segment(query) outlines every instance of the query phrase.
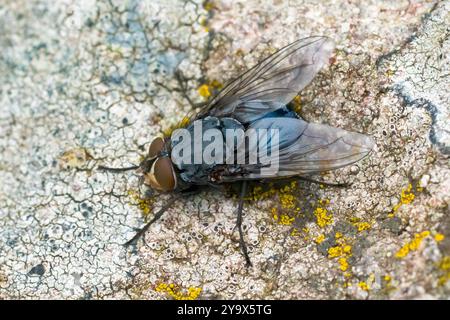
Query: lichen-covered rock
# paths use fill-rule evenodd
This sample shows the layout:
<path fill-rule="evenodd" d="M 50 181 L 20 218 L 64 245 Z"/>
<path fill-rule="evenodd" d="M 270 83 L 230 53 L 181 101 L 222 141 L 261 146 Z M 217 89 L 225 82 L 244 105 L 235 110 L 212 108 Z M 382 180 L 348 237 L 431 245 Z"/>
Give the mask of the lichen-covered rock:
<path fill-rule="evenodd" d="M 449 63 L 449 3 L 442 1 L 331 1 L 322 4 L 315 1 L 120 1 L 10 1 L 0 6 L 0 205 L 0 298 L 129 298 L 138 299 L 257 298 L 450 298 L 450 222 L 448 206 L 450 200 L 448 67 Z M 139 163 L 154 135 L 171 129 L 196 104 L 202 102 L 234 76 L 274 50 L 294 40 L 309 35 L 329 35 L 338 45 L 331 65 L 323 70 L 292 105 L 305 119 L 372 135 L 377 146 L 369 158 L 353 165 L 315 178 L 326 181 L 351 183 L 347 188 L 332 188 L 297 180 L 284 185 L 254 186 L 245 209 L 244 228 L 254 266 L 247 270 L 239 249 L 235 227 L 236 200 L 214 190 L 179 202 L 151 227 L 135 248 L 127 249 L 122 246 L 154 211 L 167 201 L 166 195 L 145 199 L 135 173 L 114 174 L 96 171 L 97 164 L 117 166 Z"/>

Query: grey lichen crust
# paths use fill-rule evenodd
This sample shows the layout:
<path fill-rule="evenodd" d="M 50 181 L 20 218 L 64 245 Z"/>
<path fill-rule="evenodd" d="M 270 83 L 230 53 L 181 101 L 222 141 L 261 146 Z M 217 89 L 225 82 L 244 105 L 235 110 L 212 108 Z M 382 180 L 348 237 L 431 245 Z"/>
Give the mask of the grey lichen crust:
<path fill-rule="evenodd" d="M 68 299 L 131 298 L 136 299 L 199 298 L 450 298 L 450 191 L 449 144 L 449 4 L 443 1 L 330 1 L 323 5 L 313 1 L 115 1 L 10 1 L 0 6 L 0 239 L 0 298 L 61 298 Z M 166 195 L 146 200 L 133 172 L 115 175 L 94 169 L 100 164 L 119 166 L 139 163 L 153 137 L 177 124 L 198 103 L 214 89 L 277 48 L 303 36 L 324 34 L 332 37 L 338 46 L 332 61 L 300 95 L 296 107 L 305 119 L 371 135 L 377 143 L 374 152 L 365 160 L 341 170 L 316 177 L 323 180 L 352 183 L 346 188 L 330 188 L 302 182 L 254 191 L 245 208 L 244 228 L 254 266 L 248 270 L 240 252 L 235 227 L 236 200 L 214 190 L 179 202 L 159 222 L 152 226 L 136 247 L 127 249 L 122 246 L 151 213 L 165 202 Z"/>

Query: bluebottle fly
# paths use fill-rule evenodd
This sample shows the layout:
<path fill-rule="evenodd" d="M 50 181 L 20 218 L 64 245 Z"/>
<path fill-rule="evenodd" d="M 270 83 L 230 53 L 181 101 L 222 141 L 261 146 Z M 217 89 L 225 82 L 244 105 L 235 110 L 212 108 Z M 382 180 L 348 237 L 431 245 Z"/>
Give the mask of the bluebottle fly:
<path fill-rule="evenodd" d="M 151 143 L 147 155 L 139 165 L 125 168 L 111 168 L 100 165 L 99 169 L 112 172 L 120 172 L 128 170 L 136 170 L 141 176 L 144 184 L 158 192 L 175 194 L 154 216 L 126 245 L 134 244 L 146 231 L 173 203 L 181 198 L 200 192 L 206 186 L 215 186 L 233 183 L 240 183 L 240 194 L 236 222 L 239 233 L 240 248 L 249 267 L 251 264 L 242 228 L 242 213 L 249 180 L 265 182 L 266 180 L 297 177 L 314 182 L 308 176 L 315 173 L 337 169 L 351 164 L 362 159 L 370 153 L 374 146 L 374 141 L 369 136 L 332 127 L 324 124 L 308 123 L 287 107 L 293 98 L 310 82 L 323 66 L 327 64 L 332 55 L 334 47 L 333 43 L 328 37 L 314 36 L 295 41 L 274 53 L 230 82 L 200 110 L 189 117 L 189 121 L 184 129 L 195 137 L 195 124 L 200 124 L 204 128 L 214 129 L 222 134 L 225 140 L 225 129 L 240 129 L 247 133 L 252 129 L 276 130 L 279 138 L 270 140 L 271 146 L 277 149 L 276 157 L 277 167 L 275 171 L 267 171 L 261 162 L 253 163 L 233 161 L 218 161 L 195 163 L 182 163 L 174 161 L 173 152 L 180 140 L 174 139 L 174 135 L 165 138 L 157 137 Z M 234 155 L 240 153 L 245 161 L 260 150 L 250 146 L 241 142 L 233 143 L 230 152 Z M 199 151 L 194 148 L 185 149 L 194 156 Z M 203 140 L 200 148 L 206 147 Z"/>

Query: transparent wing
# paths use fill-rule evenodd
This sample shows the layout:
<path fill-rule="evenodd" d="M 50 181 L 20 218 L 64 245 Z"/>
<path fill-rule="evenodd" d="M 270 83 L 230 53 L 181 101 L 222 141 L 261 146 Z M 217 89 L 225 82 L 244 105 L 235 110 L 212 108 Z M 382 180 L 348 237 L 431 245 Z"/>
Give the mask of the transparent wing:
<path fill-rule="evenodd" d="M 247 123 L 255 120 L 267 113 L 274 111 L 290 102 L 313 78 L 322 67 L 328 62 L 334 47 L 333 42 L 327 37 L 316 36 L 298 40 L 281 49 L 227 84 L 221 92 L 211 100 L 205 108 L 199 112 L 196 118 L 202 118 L 209 115 L 219 117 L 232 117 L 243 123 Z"/>
<path fill-rule="evenodd" d="M 321 124 L 308 123 L 301 119 L 289 118 L 265 118 L 251 123 L 250 128 L 259 129 L 267 129 L 267 147 L 259 148 L 255 146 L 245 151 L 248 159 L 250 154 L 268 154 L 264 165 L 241 165 L 240 174 L 222 177 L 222 181 L 231 181 L 247 179 L 258 179 L 280 177 L 288 177 L 308 174 L 337 169 L 351 164 L 362 159 L 370 153 L 374 146 L 374 142 L 371 137 L 358 133 L 348 131 Z M 270 155 L 272 146 L 278 146 L 278 155 Z M 278 130 L 278 141 L 274 139 L 270 129 Z M 261 169 L 271 167 L 276 168 L 275 171 Z M 237 147 L 243 148 L 243 145 Z"/>

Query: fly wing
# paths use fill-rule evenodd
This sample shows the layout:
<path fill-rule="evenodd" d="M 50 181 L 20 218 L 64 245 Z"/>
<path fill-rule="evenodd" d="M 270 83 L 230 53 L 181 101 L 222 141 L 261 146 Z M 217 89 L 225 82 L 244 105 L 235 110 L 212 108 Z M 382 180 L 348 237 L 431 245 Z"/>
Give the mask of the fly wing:
<path fill-rule="evenodd" d="M 322 124 L 307 123 L 301 119 L 289 118 L 263 118 L 252 123 L 249 127 L 257 130 L 262 129 L 267 133 L 266 144 L 259 148 L 254 145 L 245 151 L 247 160 L 253 154 L 268 155 L 262 164 L 246 164 L 240 165 L 240 173 L 221 177 L 222 181 L 232 181 L 248 179 L 256 179 L 297 176 L 337 169 L 351 164 L 362 159 L 370 153 L 374 146 L 374 142 L 371 137 L 358 133 L 336 128 Z M 272 134 L 278 131 L 278 138 Z M 273 152 L 276 146 L 279 154 Z M 245 146 L 241 145 L 236 148 L 242 148 Z M 259 136 L 259 142 L 261 142 L 261 136 Z"/>
<path fill-rule="evenodd" d="M 334 47 L 333 42 L 327 37 L 315 36 L 298 40 L 281 49 L 227 84 L 221 92 L 212 99 L 204 109 L 200 111 L 196 118 L 202 118 L 209 115 L 219 117 L 232 117 L 244 124 L 255 120 L 267 113 L 274 111 L 287 104 L 308 84 L 322 67 L 328 62 Z"/>

